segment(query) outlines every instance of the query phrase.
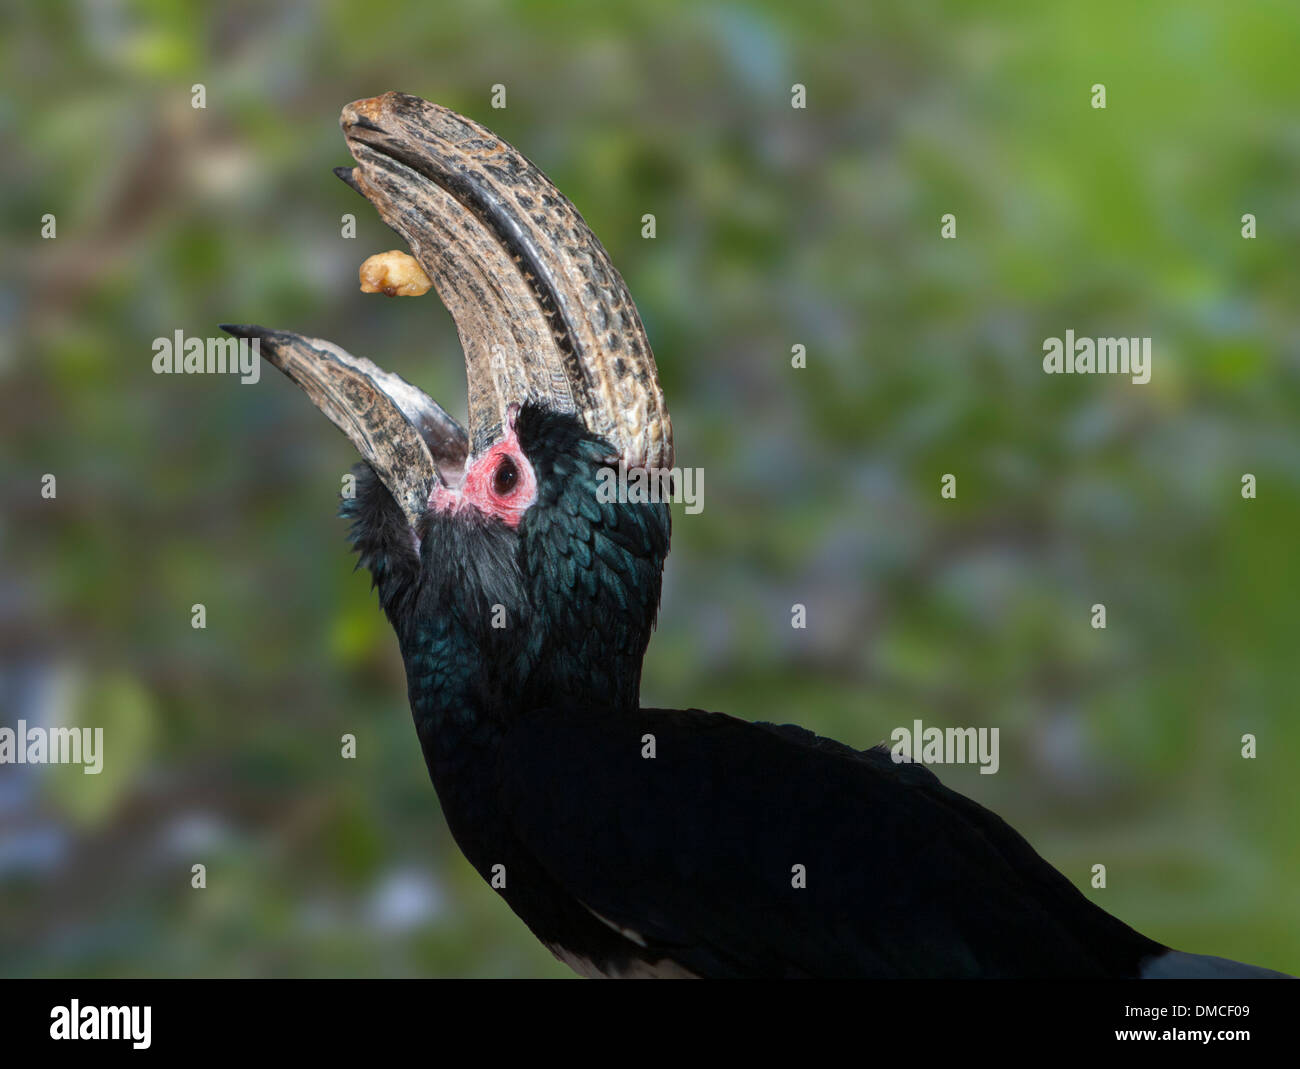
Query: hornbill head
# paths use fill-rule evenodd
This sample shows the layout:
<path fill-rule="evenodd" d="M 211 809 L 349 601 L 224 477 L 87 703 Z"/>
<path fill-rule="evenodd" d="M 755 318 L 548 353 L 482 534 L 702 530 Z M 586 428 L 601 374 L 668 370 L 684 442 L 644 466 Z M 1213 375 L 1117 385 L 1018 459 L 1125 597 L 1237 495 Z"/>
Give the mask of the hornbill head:
<path fill-rule="evenodd" d="M 343 513 L 354 519 L 353 540 L 402 643 L 413 705 L 471 701 L 468 691 L 509 691 L 512 700 L 544 702 L 580 687 L 604 689 L 610 702 L 636 701 L 641 660 L 656 611 L 668 533 L 667 508 L 601 500 L 596 490 L 602 468 L 672 468 L 672 432 L 652 353 L 635 306 L 607 254 L 568 199 L 526 158 L 474 121 L 413 96 L 392 92 L 344 107 L 340 125 L 357 166 L 335 171 L 405 240 L 456 321 L 468 372 L 468 431 L 416 386 L 327 341 L 255 326 L 226 326 L 231 334 L 260 341 L 260 353 L 297 383 L 354 444 L 367 464 Z M 478 682 L 454 678 L 458 665 L 478 664 Z"/>

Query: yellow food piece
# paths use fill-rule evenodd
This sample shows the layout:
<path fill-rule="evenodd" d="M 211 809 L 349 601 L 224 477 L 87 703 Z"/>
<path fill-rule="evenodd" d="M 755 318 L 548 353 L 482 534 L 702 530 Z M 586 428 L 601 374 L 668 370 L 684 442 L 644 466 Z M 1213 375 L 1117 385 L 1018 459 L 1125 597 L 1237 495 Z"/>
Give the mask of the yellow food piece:
<path fill-rule="evenodd" d="M 389 296 L 421 296 L 433 285 L 416 259 L 396 249 L 368 257 L 360 267 L 360 287 L 362 292 L 371 293 L 379 292 Z"/>

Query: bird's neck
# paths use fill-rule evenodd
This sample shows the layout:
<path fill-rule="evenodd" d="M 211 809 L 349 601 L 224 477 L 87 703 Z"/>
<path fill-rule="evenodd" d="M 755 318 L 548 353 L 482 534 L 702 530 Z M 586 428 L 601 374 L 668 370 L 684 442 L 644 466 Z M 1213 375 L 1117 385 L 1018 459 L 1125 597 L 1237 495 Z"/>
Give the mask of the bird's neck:
<path fill-rule="evenodd" d="M 540 634 L 523 656 L 518 704 L 521 709 L 536 709 L 574 704 L 585 705 L 597 704 L 613 713 L 639 708 L 641 665 L 647 637 L 622 628 L 612 627 L 608 630 L 594 629 L 584 634 Z"/>
<path fill-rule="evenodd" d="M 600 502 L 589 474 L 544 488 L 555 495 L 537 517 L 527 517 L 521 527 L 524 547 L 523 565 L 533 617 L 531 629 L 519 647 L 520 704 L 529 709 L 571 703 L 602 707 L 613 713 L 638 709 L 642 663 L 656 619 L 671 527 L 667 504 Z"/>

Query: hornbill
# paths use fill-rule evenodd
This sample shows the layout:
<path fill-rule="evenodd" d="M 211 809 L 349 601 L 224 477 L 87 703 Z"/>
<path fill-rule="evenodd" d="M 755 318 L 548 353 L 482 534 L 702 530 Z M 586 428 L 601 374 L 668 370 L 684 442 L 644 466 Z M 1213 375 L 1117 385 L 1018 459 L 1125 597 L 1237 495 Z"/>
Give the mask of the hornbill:
<path fill-rule="evenodd" d="M 468 431 L 414 385 L 326 341 L 254 326 L 227 326 L 302 387 L 362 454 L 355 495 L 343 501 L 352 541 L 399 641 L 418 739 L 451 832 L 468 859 L 546 946 L 580 973 L 596 976 L 1069 977 L 1281 976 L 1268 970 L 1170 949 L 1138 933 L 1092 903 L 993 812 L 946 788 L 920 763 L 896 763 L 884 748 L 859 751 L 796 726 L 748 722 L 718 713 L 641 708 L 640 667 L 656 617 L 671 525 L 666 503 L 603 500 L 597 482 L 614 466 L 660 472 L 673 468 L 672 430 L 645 331 L 623 281 L 573 205 L 521 154 L 473 121 L 414 96 L 390 93 L 346 106 L 340 124 L 357 166 L 336 170 L 408 244 L 456 321 L 468 372 Z"/>

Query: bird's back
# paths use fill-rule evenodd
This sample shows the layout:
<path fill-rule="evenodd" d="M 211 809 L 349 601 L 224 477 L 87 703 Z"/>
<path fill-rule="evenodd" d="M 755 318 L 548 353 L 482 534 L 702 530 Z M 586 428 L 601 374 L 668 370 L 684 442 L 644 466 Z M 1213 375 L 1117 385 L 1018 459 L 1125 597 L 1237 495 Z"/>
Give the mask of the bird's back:
<path fill-rule="evenodd" d="M 997 815 L 945 787 L 922 765 L 895 763 L 884 749 L 858 751 L 793 726 L 758 725 L 703 711 L 640 710 L 613 716 L 597 708 L 552 708 L 521 716 L 502 743 L 496 780 L 512 830 L 558 885 L 608 926 L 625 933 L 629 955 L 651 961 L 656 955 L 698 975 L 773 976 L 1137 976 L 1143 960 L 1165 950 L 1091 903 Z"/>

